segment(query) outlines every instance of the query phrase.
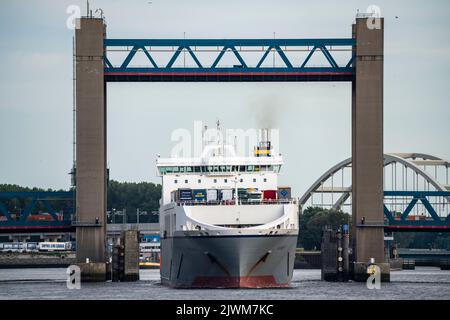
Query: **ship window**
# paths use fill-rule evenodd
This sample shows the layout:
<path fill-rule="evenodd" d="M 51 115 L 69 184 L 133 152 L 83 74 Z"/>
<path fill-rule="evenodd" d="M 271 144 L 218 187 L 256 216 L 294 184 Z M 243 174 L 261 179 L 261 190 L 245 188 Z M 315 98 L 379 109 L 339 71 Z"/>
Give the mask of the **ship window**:
<path fill-rule="evenodd" d="M 172 168 L 170 167 L 161 167 L 161 173 L 163 174 L 170 173 L 172 172 Z"/>
<path fill-rule="evenodd" d="M 243 181 L 242 177 L 240 180 L 241 184 Z"/>
<path fill-rule="evenodd" d="M 229 172 L 233 169 L 232 168 L 231 166 L 226 166 L 226 171 Z"/>
<path fill-rule="evenodd" d="M 264 178 L 263 181 L 266 182 L 267 182 L 267 178 Z"/>
<path fill-rule="evenodd" d="M 198 183 L 201 183 L 201 179 L 198 179 Z"/>
<path fill-rule="evenodd" d="M 194 168 L 194 172 L 200 172 L 201 171 L 201 167 L 197 166 L 195 167 Z"/>
<path fill-rule="evenodd" d="M 172 172 L 179 172 L 179 167 L 172 167 Z"/>
<path fill-rule="evenodd" d="M 179 167 L 179 172 L 185 172 L 185 167 Z"/>
<path fill-rule="evenodd" d="M 239 172 L 240 171 L 241 172 L 245 172 L 246 170 L 245 171 L 245 166 L 240 166 Z"/>
<path fill-rule="evenodd" d="M 226 166 L 220 166 L 220 172 L 226 172 Z"/>
<path fill-rule="evenodd" d="M 178 180 L 175 179 L 174 182 L 176 185 L 178 182 Z"/>
<path fill-rule="evenodd" d="M 193 167 L 189 166 L 187 167 L 186 168 L 186 172 L 190 172 L 188 173 L 193 172 Z"/>
<path fill-rule="evenodd" d="M 224 179 L 224 183 L 227 183 L 229 181 L 226 179 Z"/>
<path fill-rule="evenodd" d="M 232 171 L 238 171 L 238 166 L 232 166 Z"/>
<path fill-rule="evenodd" d="M 247 171 L 250 172 L 254 171 L 254 166 L 252 165 L 248 166 L 247 167 Z"/>
<path fill-rule="evenodd" d="M 185 180 L 186 185 L 188 182 L 188 180 Z"/>
<path fill-rule="evenodd" d="M 260 166 L 255 166 L 254 169 L 254 171 L 260 171 L 261 170 Z"/>
<path fill-rule="evenodd" d="M 213 182 L 216 183 L 217 183 L 217 179 L 214 179 Z"/>
<path fill-rule="evenodd" d="M 213 172 L 213 167 L 212 166 L 208 166 L 207 169 L 208 172 Z"/>
<path fill-rule="evenodd" d="M 256 178 L 254 178 L 253 180 L 254 184 L 256 182 Z"/>

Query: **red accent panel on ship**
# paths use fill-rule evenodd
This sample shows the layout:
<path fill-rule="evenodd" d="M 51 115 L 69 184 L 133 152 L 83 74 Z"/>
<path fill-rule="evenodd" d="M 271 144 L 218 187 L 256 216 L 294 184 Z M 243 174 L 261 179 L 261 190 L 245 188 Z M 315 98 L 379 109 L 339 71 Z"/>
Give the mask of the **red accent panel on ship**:
<path fill-rule="evenodd" d="M 263 199 L 268 200 L 276 200 L 277 198 L 277 190 L 264 190 L 263 193 Z"/>

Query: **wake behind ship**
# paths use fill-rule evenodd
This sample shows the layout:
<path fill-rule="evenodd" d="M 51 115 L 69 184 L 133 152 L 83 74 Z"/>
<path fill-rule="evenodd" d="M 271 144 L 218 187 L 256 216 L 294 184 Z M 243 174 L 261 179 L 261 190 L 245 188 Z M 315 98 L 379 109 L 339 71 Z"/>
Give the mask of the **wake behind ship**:
<path fill-rule="evenodd" d="M 206 146 L 201 158 L 157 158 L 158 171 L 162 178 L 162 195 L 160 211 L 161 253 L 161 284 L 179 288 L 241 288 L 288 287 L 292 278 L 298 231 L 298 205 L 291 197 L 290 187 L 278 187 L 278 176 L 283 163 L 281 155 L 273 156 L 267 130 L 264 130 L 260 144 L 255 149 L 254 156 L 248 157 L 225 156 L 225 145 Z"/>

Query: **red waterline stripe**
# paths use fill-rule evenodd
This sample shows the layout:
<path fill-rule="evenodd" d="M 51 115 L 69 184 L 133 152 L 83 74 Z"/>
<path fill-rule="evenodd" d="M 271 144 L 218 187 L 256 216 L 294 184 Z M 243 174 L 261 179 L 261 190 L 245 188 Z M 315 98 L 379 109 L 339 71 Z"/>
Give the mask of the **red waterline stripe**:
<path fill-rule="evenodd" d="M 234 276 L 236 277 L 196 277 L 191 287 L 206 288 L 266 288 L 287 287 L 290 285 L 287 283 L 278 284 L 273 276 L 256 276 L 240 277 Z"/>

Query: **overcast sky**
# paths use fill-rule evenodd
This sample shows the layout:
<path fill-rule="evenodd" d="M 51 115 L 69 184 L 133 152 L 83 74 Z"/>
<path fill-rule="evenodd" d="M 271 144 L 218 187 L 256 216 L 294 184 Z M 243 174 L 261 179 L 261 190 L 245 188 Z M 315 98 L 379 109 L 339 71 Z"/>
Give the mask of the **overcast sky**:
<path fill-rule="evenodd" d="M 91 0 L 91 8 L 103 8 L 108 27 L 108 38 L 182 38 L 184 31 L 187 38 L 272 38 L 275 31 L 277 38 L 351 38 L 351 26 L 358 8 L 362 12 L 371 4 L 378 5 L 385 19 L 385 49 L 384 144 L 385 152 L 423 152 L 450 159 L 450 2 L 446 1 L 258 1 L 192 1 L 157 0 L 109 1 Z M 228 128 L 255 128 L 261 124 L 255 111 L 260 105 L 274 113 L 272 125 L 280 129 L 281 150 L 286 163 L 281 180 L 282 184 L 291 185 L 295 194 L 299 196 L 328 168 L 351 155 L 351 86 L 347 83 L 112 83 L 108 85 L 108 161 L 112 178 L 121 181 L 158 181 L 154 166 L 156 154 L 168 156 L 171 148 L 170 135 L 177 128 L 193 129 L 193 121 L 200 120 L 212 126 L 218 118 Z M 67 7 L 73 3 L 85 10 L 85 1 L 18 1 L 0 0 L 0 182 L 49 188 L 68 188 L 70 184 L 69 172 L 72 165 L 72 31 L 66 27 Z"/>

